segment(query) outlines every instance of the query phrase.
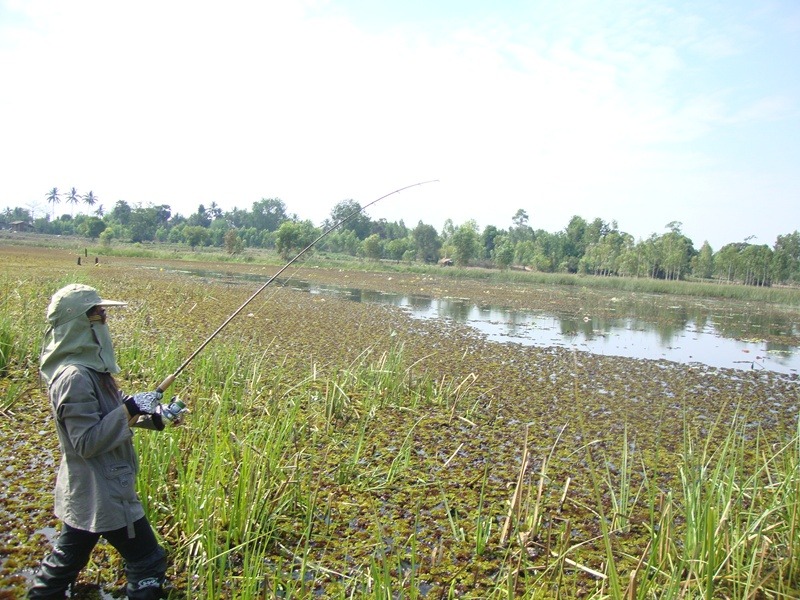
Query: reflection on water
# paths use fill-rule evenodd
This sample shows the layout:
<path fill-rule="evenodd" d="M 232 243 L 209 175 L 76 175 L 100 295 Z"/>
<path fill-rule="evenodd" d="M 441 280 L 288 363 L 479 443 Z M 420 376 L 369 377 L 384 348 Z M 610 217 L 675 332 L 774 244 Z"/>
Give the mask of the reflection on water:
<path fill-rule="evenodd" d="M 290 285 L 294 288 L 314 293 L 332 293 L 353 301 L 391 304 L 402 308 L 416 319 L 448 319 L 469 325 L 492 341 L 545 347 L 558 346 L 597 354 L 656 360 L 663 359 L 681 363 L 699 363 L 715 367 L 746 369 L 765 369 L 785 374 L 797 373 L 800 368 L 800 356 L 796 346 L 757 341 L 758 332 L 774 335 L 791 335 L 796 333 L 794 324 L 790 321 L 759 322 L 757 317 L 734 314 L 715 314 L 707 308 L 674 307 L 665 320 L 662 308 L 657 308 L 659 319 L 649 318 L 639 309 L 640 314 L 610 319 L 581 314 L 572 315 L 512 310 L 494 306 L 479 306 L 466 299 L 404 295 L 349 288 L 339 288 L 293 281 Z"/>
<path fill-rule="evenodd" d="M 284 285 L 314 294 L 333 294 L 353 301 L 391 304 L 402 308 L 414 319 L 448 319 L 469 325 L 492 341 L 546 347 L 558 346 L 596 354 L 656 360 L 663 359 L 681 363 L 698 363 L 716 367 L 744 369 L 764 369 L 780 373 L 795 374 L 800 370 L 800 354 L 797 346 L 762 341 L 764 337 L 797 336 L 799 326 L 781 314 L 737 313 L 726 303 L 706 305 L 699 301 L 693 304 L 669 307 L 666 314 L 662 304 L 654 300 L 651 309 L 639 302 L 634 306 L 621 303 L 618 310 L 619 318 L 601 318 L 588 314 L 562 314 L 513 310 L 495 306 L 479 306 L 468 300 L 456 298 L 434 298 L 426 296 L 394 294 L 361 289 L 326 286 L 295 280 L 289 282 L 276 280 L 275 285 Z M 216 276 L 208 272 L 186 271 L 193 275 Z M 256 280 L 255 276 L 243 275 L 232 279 Z M 231 275 L 219 276 L 230 281 Z"/>

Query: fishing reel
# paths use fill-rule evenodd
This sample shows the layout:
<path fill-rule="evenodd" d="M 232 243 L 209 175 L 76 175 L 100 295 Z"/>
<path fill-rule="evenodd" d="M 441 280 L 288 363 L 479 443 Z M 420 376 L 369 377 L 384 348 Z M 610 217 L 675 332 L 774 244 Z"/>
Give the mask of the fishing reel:
<path fill-rule="evenodd" d="M 168 423 L 171 425 L 178 425 L 183 421 L 183 416 L 188 410 L 184 402 L 177 397 L 173 397 L 169 404 L 162 404 L 157 407 L 156 412 L 153 417 L 156 422 L 160 419 L 163 425 Z"/>

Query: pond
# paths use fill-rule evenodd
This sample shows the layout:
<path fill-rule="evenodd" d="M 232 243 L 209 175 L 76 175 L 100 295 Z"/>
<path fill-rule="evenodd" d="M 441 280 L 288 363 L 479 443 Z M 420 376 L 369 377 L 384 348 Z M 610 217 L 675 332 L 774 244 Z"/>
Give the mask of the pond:
<path fill-rule="evenodd" d="M 419 295 L 406 295 L 351 288 L 343 288 L 293 281 L 291 287 L 314 294 L 333 294 L 353 301 L 391 304 L 402 308 L 414 319 L 448 319 L 469 325 L 492 341 L 544 347 L 558 346 L 596 354 L 654 360 L 662 359 L 685 364 L 698 363 L 714 367 L 744 369 L 763 369 L 786 374 L 796 374 L 800 368 L 800 352 L 796 346 L 753 340 L 745 340 L 728 337 L 715 323 L 713 314 L 697 320 L 679 314 L 668 322 L 654 322 L 638 317 L 602 318 L 584 315 L 567 315 L 544 312 L 522 311 L 491 305 L 479 306 L 469 300 L 457 298 L 435 298 Z"/>
<path fill-rule="evenodd" d="M 762 333 L 768 333 L 771 338 L 796 336 L 798 325 L 789 319 L 734 314 L 725 304 L 692 307 L 674 306 L 666 310 L 656 302 L 651 312 L 637 308 L 635 315 L 625 314 L 628 307 L 621 307 L 622 317 L 604 318 L 588 314 L 568 314 L 540 311 L 523 311 L 495 305 L 479 305 L 464 298 L 438 298 L 422 295 L 410 295 L 314 283 L 293 279 L 289 282 L 278 279 L 273 285 L 285 285 L 302 292 L 333 295 L 350 301 L 389 304 L 400 307 L 412 318 L 450 320 L 468 325 L 491 341 L 543 347 L 563 347 L 600 355 L 625 357 L 649 360 L 665 360 L 685 364 L 695 363 L 720 368 L 765 370 L 795 376 L 800 370 L 800 349 L 795 345 L 764 341 Z M 214 274 L 206 270 L 180 270 L 182 274 L 231 280 L 258 281 L 253 275 Z"/>

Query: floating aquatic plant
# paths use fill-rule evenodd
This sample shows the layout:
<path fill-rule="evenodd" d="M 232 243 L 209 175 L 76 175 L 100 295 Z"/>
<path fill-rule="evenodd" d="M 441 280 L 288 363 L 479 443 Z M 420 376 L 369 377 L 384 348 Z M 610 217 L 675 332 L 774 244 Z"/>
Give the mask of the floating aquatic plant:
<path fill-rule="evenodd" d="M 139 431 L 135 439 L 141 459 L 139 492 L 171 557 L 169 578 L 190 598 L 456 598 L 628 598 L 797 596 L 800 541 L 800 439 L 796 380 L 758 371 L 733 372 L 490 343 L 454 322 L 411 322 L 401 310 L 279 288 L 240 318 L 181 375 L 170 391 L 184 398 L 191 410 L 185 425 L 156 435 Z M 15 594 L 47 547 L 53 520 L 51 493 L 58 452 L 44 392 L 36 378 L 38 346 L 49 295 L 69 280 L 81 280 L 130 305 L 112 313 L 110 322 L 121 366 L 120 385 L 127 390 L 154 387 L 186 357 L 252 290 L 252 282 L 191 279 L 176 273 L 182 262 L 113 256 L 83 271 L 56 250 L 10 252 L 0 274 L 9 283 L 3 294 L 11 335 L 29 349 L 16 353 L 0 383 L 5 398 L 1 470 L 7 483 L 0 497 L 0 543 L 8 550 L 0 568 L 0 589 Z M 551 303 L 567 308 L 603 307 L 602 291 L 443 279 L 420 273 L 351 273 L 347 281 L 373 289 L 417 289 L 459 297 L 495 296 L 510 304 Z M 80 582 L 113 590 L 123 577 L 119 563 L 102 547 Z M 616 309 L 661 301 L 650 296 L 604 303 Z M 313 278 L 341 279 L 339 271 L 308 270 Z M 266 274 L 268 266 L 254 264 L 223 267 Z"/>

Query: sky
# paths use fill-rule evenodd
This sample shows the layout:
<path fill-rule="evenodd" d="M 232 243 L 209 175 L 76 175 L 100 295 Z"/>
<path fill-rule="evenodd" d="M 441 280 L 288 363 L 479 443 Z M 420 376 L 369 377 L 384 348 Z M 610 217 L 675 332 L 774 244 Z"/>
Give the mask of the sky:
<path fill-rule="evenodd" d="M 280 198 L 290 213 L 320 225 L 339 201 L 354 200 L 363 206 L 399 188 L 434 179 L 379 201 L 366 211 L 371 219 L 402 220 L 411 228 L 421 221 L 440 230 L 446 221 L 509 228 L 518 209 L 527 212 L 529 226 L 551 232 L 563 230 L 573 216 L 614 222 L 637 240 L 665 233 L 675 221 L 698 249 L 707 240 L 715 251 L 731 241 L 773 245 L 777 237 L 800 229 L 800 3 L 795 0 L 548 0 L 306 0 L 216 1 L 0 0 L 0 208 L 21 206 L 42 217 L 52 209 L 45 199 L 49 190 L 93 192 L 107 212 L 121 199 L 134 207 L 166 204 L 185 217 L 214 203 L 223 210 L 247 209 L 262 198 Z M 72 212 L 62 200 L 55 214 Z"/>

